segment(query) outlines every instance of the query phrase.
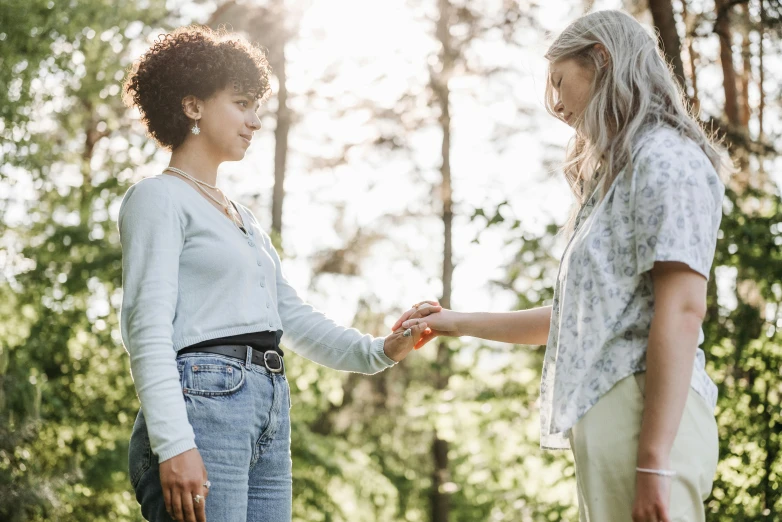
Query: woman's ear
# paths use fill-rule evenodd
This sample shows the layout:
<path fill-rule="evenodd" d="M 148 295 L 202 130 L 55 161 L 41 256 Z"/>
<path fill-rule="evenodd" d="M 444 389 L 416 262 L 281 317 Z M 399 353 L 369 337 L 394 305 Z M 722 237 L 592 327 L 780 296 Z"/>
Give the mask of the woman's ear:
<path fill-rule="evenodd" d="M 596 54 L 600 68 L 604 68 L 608 66 L 610 62 L 610 56 L 607 50 L 603 44 L 598 43 L 594 44 L 593 48 Z"/>
<path fill-rule="evenodd" d="M 188 95 L 182 99 L 182 105 L 183 111 L 187 118 L 194 120 L 199 120 L 202 116 L 203 102 L 193 95 Z"/>

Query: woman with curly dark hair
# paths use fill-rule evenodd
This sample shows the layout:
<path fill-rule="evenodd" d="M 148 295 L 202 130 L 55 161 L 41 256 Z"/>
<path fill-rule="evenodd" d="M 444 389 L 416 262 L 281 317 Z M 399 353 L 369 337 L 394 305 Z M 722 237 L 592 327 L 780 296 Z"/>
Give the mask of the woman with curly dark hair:
<path fill-rule="evenodd" d="M 131 369 L 141 405 L 131 436 L 129 455 L 130 479 L 145 518 L 154 521 L 254 520 L 289 521 L 291 517 L 290 399 L 280 343 L 284 333 L 287 346 L 307 358 L 334 369 L 374 374 L 405 358 L 426 329 L 425 324 L 409 329 L 400 329 L 385 338 L 375 338 L 338 325 L 300 299 L 283 274 L 279 255 L 249 209 L 231 200 L 216 186 L 218 166 L 225 161 L 241 161 L 260 123 L 256 110 L 269 94 L 269 67 L 263 52 L 239 36 L 188 26 L 161 37 L 134 65 L 124 86 L 127 103 L 138 108 L 148 131 L 158 144 L 173 152 L 165 172 L 133 184 L 123 199 L 118 220 L 123 256 L 122 339 L 131 359 Z"/>

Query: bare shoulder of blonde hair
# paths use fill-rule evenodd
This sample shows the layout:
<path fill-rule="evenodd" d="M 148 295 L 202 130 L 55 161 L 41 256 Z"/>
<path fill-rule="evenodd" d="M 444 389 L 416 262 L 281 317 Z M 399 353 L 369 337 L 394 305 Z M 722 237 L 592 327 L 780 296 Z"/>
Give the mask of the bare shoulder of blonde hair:
<path fill-rule="evenodd" d="M 633 152 L 642 134 L 663 124 L 677 130 L 679 134 L 692 140 L 700 147 L 723 179 L 734 170 L 733 165 L 722 147 L 706 132 L 686 105 L 684 96 L 658 46 L 656 38 L 631 16 L 621 11 L 606 10 L 587 14 L 572 22 L 555 40 L 545 55 L 550 64 L 563 59 L 575 59 L 583 66 L 592 68 L 595 72 L 590 99 L 582 117 L 575 124 L 576 134 L 569 144 L 564 165 L 565 177 L 576 199 L 577 204 L 565 228 L 567 236 L 571 233 L 576 212 L 596 185 L 598 174 L 605 192 L 623 169 L 633 169 Z M 546 108 L 553 116 L 557 97 L 549 80 L 546 84 Z M 608 61 L 596 46 L 601 43 L 608 55 Z"/>

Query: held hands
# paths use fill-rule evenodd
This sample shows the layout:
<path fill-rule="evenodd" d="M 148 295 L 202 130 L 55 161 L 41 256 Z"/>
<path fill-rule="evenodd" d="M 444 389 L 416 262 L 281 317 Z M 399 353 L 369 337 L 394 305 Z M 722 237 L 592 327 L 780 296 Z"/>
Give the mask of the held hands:
<path fill-rule="evenodd" d="M 401 316 L 391 329 L 395 331 L 400 328 L 409 328 L 414 329 L 421 325 L 425 325 L 426 329 L 421 337 L 416 342 L 414 348 L 419 349 L 437 336 L 443 335 L 448 336 L 461 336 L 457 323 L 458 313 L 443 308 L 435 301 L 424 301 L 415 305 Z"/>
<path fill-rule="evenodd" d="M 428 313 L 438 312 L 442 309 L 437 302 L 427 301 L 415 305 L 398 319 L 392 329 L 393 333 L 385 338 L 384 350 L 387 356 L 396 362 L 403 360 L 410 352 L 413 348 L 418 349 L 426 343 L 425 338 L 431 338 L 433 332 L 428 326 L 425 321 L 420 321 L 413 325 L 402 327 L 402 322 L 409 317 L 416 311 L 425 309 L 432 310 Z"/>
<path fill-rule="evenodd" d="M 170 516 L 179 522 L 206 522 L 205 506 L 206 498 L 209 493 L 209 484 L 207 478 L 207 473 L 198 449 L 193 448 L 162 462 L 159 467 L 161 483 L 166 509 Z"/>
<path fill-rule="evenodd" d="M 420 341 L 426 332 L 430 331 L 426 323 L 421 323 L 409 329 L 401 328 L 395 329 L 393 333 L 389 335 L 385 338 L 384 350 L 387 356 L 394 361 L 398 362 L 404 359 Z"/>

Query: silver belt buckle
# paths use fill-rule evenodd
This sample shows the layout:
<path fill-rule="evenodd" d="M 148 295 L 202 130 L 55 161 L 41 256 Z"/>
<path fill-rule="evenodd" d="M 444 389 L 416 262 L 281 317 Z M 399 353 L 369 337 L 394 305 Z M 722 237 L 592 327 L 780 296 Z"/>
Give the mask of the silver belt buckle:
<path fill-rule="evenodd" d="M 284 363 L 282 358 L 275 351 L 271 351 L 264 352 L 263 357 L 264 361 L 264 365 L 269 372 L 277 374 L 278 373 L 282 373 L 284 370 Z M 274 368 L 270 367 L 268 357 L 272 356 L 276 357 L 279 362 L 279 368 Z"/>

